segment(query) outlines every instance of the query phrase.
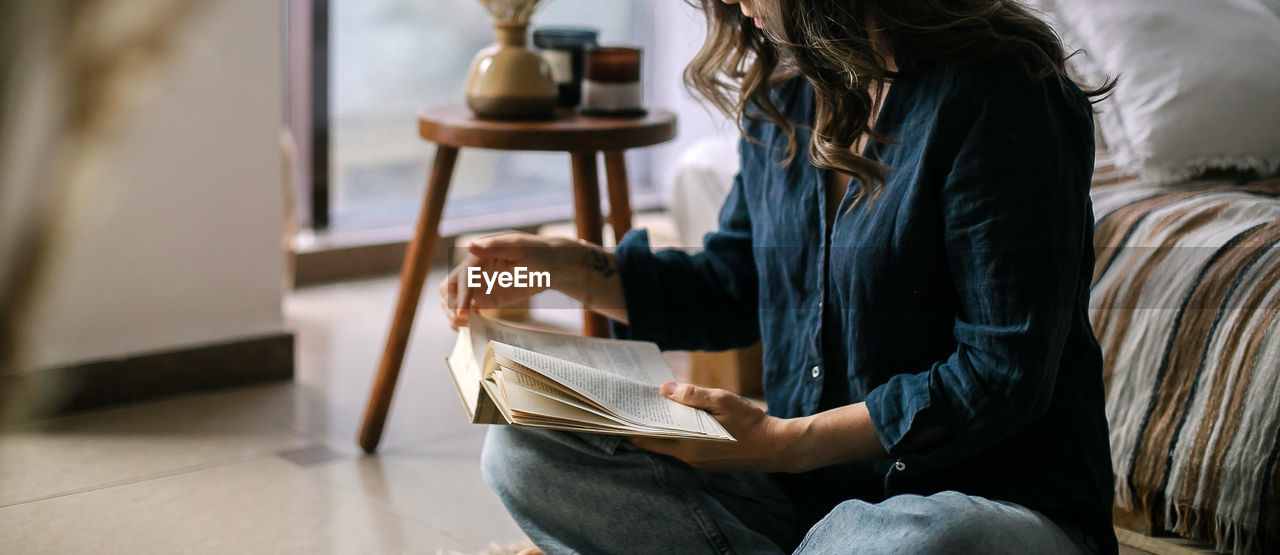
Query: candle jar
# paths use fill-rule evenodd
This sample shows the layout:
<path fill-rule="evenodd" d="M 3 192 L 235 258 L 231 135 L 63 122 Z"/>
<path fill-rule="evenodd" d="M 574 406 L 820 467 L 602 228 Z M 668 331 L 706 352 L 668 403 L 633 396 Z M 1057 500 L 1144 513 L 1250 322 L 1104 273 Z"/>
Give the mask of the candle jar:
<path fill-rule="evenodd" d="M 581 85 L 584 74 L 584 63 L 585 51 L 596 46 L 598 31 L 592 28 L 582 27 L 557 26 L 539 28 L 533 32 L 533 42 L 549 65 L 558 90 L 558 107 L 575 107 L 581 102 Z"/>
<path fill-rule="evenodd" d="M 584 115 L 623 117 L 637 117 L 647 114 L 643 104 L 640 63 L 641 59 L 641 51 L 637 48 L 612 46 L 614 47 L 598 47 L 587 51 L 586 58 L 585 78 L 582 87 L 582 106 L 580 110 Z"/>

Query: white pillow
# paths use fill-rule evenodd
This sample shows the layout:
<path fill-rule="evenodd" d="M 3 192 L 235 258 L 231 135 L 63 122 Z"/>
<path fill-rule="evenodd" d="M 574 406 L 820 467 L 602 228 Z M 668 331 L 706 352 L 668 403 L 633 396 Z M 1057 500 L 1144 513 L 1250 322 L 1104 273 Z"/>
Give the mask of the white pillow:
<path fill-rule="evenodd" d="M 740 162 L 738 154 L 739 136 L 735 129 L 730 133 L 723 133 L 700 140 L 687 150 L 678 161 L 669 206 L 675 221 L 681 247 L 698 247 L 702 245 L 703 236 L 719 228 L 718 215 L 732 187 Z"/>
<path fill-rule="evenodd" d="M 1106 75 L 1120 78 L 1112 97 L 1097 106 L 1103 135 L 1120 168 L 1153 184 L 1180 182 L 1211 168 L 1254 170 L 1267 177 L 1280 170 L 1280 17 L 1257 0 L 1034 0 L 1030 3 L 1047 13 L 1069 49 L 1086 50 L 1070 60 L 1076 72 L 1090 85 L 1100 84 Z"/>

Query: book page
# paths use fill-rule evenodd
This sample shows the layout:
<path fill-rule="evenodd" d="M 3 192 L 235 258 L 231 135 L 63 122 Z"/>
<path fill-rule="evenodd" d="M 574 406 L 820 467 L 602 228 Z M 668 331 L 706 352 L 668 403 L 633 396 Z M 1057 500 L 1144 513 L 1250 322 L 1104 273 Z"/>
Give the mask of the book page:
<path fill-rule="evenodd" d="M 564 334 L 523 329 L 505 325 L 472 314 L 470 321 L 472 327 L 473 345 L 477 357 L 482 358 L 488 341 L 492 340 L 628 378 L 646 384 L 658 386 L 665 381 L 670 381 L 675 379 L 656 345 L 648 342 L 583 337 Z"/>
<path fill-rule="evenodd" d="M 643 383 L 618 375 L 601 371 L 565 360 L 505 344 L 496 342 L 492 344 L 495 354 L 535 371 L 591 399 L 609 411 L 626 420 L 642 426 L 684 431 L 710 435 L 717 437 L 728 437 L 727 433 L 717 423 L 711 424 L 699 416 L 700 410 L 677 403 L 662 396 L 658 390 L 658 386 Z"/>
<path fill-rule="evenodd" d="M 633 426 L 565 403 L 561 400 L 515 383 L 505 383 L 502 387 L 507 405 L 511 411 L 589 425 L 593 427 L 621 429 L 633 429 Z"/>
<path fill-rule="evenodd" d="M 499 372 L 495 373 L 496 381 L 502 386 L 505 393 L 508 386 L 518 386 L 538 394 L 555 400 L 566 405 L 623 423 L 623 422 L 576 398 L 547 382 L 542 378 L 526 374 L 518 369 L 504 368 Z"/>
<path fill-rule="evenodd" d="M 590 422 L 587 431 L 606 432 L 605 428 L 611 430 L 629 432 L 625 435 L 644 435 L 652 437 L 689 437 L 688 432 L 645 426 L 629 422 L 585 404 L 548 385 L 544 378 L 528 375 L 518 370 L 504 367 L 502 371 L 493 373 L 500 387 L 504 393 L 513 413 L 521 412 L 521 424 L 535 421 L 530 415 L 542 415 L 546 417 L 542 422 L 553 422 L 560 424 L 579 422 Z M 522 407 L 519 403 L 532 403 L 527 396 L 517 400 L 518 395 L 532 395 L 545 398 L 551 405 L 543 403 Z M 574 416 L 586 414 L 585 418 Z"/>
<path fill-rule="evenodd" d="M 446 365 L 450 372 L 468 415 L 474 419 L 477 411 L 477 402 L 480 392 L 480 377 L 479 366 L 470 348 L 470 337 L 467 328 L 460 328 L 459 336 L 450 355 L 446 360 Z"/>
<path fill-rule="evenodd" d="M 518 328 L 489 320 L 474 313 L 469 318 L 473 354 L 486 376 L 496 366 L 487 366 L 484 360 L 491 341 L 494 352 L 554 381 L 595 402 L 614 414 L 640 426 L 693 432 L 717 438 L 732 439 L 716 420 L 700 410 L 677 403 L 662 396 L 658 389 L 661 383 L 675 378 L 655 343 L 584 337 Z"/>

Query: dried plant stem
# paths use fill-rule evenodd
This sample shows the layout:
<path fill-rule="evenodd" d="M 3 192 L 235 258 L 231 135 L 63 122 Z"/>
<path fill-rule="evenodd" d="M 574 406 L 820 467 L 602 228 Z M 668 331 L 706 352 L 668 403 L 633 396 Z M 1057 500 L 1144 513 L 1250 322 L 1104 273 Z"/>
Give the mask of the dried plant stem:
<path fill-rule="evenodd" d="M 509 24 L 527 24 L 530 18 L 545 0 L 479 0 L 480 3 L 498 23 Z"/>
<path fill-rule="evenodd" d="M 56 126 L 49 144 L 41 146 L 36 181 L 12 186 L 39 187 L 46 191 L 19 232 L 21 240 L 3 262 L 19 269 L 0 288 L 0 374 L 31 370 L 24 351 L 24 325 L 49 276 L 53 250 L 63 245 L 86 209 L 81 204 L 86 189 L 92 185 L 95 166 L 112 142 L 118 124 L 135 106 L 150 76 L 162 67 L 194 14 L 209 0 L 67 0 L 52 15 L 36 20 L 38 28 L 22 28 L 16 37 L 0 34 L 5 40 L 23 38 L 23 33 L 55 33 L 55 57 L 66 92 L 60 100 L 62 108 L 50 125 Z M 25 416 L 24 412 L 58 400 L 39 397 L 65 392 L 63 384 L 40 384 L 39 391 L 0 391 L 0 423 Z M 18 7 L 28 8 L 43 0 L 18 0 L 0 9 L 0 14 L 31 13 Z M 4 96 L 12 92 L 13 83 L 0 79 Z M 0 67 L 10 68 L 12 59 L 2 56 Z M 13 129 L 0 129 L 5 134 Z"/>

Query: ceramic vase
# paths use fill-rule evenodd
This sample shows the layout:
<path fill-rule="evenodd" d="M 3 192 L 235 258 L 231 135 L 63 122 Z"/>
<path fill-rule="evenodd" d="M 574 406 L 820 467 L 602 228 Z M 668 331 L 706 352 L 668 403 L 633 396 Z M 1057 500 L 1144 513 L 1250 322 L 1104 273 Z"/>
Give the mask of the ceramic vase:
<path fill-rule="evenodd" d="M 526 48 L 527 24 L 495 23 L 498 42 L 478 52 L 472 63 L 466 85 L 466 103 L 477 117 L 500 119 L 543 119 L 553 117 L 558 91 L 549 65 L 540 55 Z"/>

